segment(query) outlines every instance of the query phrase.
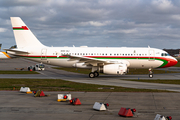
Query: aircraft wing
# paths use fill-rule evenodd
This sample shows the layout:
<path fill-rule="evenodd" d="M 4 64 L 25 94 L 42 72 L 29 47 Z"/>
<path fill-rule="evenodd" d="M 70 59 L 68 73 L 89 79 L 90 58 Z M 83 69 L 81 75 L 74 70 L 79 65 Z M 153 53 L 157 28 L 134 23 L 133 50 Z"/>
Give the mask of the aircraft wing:
<path fill-rule="evenodd" d="M 16 54 L 31 54 L 27 51 L 18 49 L 3 49 L 7 51 L 14 52 Z"/>
<path fill-rule="evenodd" d="M 96 66 L 100 64 L 104 65 L 107 64 L 114 64 L 112 63 L 111 63 L 106 60 L 103 60 L 94 58 L 79 56 L 77 56 L 65 55 L 69 57 L 67 58 L 71 58 L 68 60 L 71 61 L 78 60 L 79 62 L 78 63 L 92 64 L 90 65 L 95 66 Z"/>

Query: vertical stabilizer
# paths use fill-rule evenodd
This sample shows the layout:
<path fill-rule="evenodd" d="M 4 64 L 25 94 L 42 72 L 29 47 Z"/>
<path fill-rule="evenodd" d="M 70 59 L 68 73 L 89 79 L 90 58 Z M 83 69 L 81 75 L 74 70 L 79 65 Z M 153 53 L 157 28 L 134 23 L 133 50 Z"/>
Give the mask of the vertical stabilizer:
<path fill-rule="evenodd" d="M 12 25 L 15 38 L 16 44 L 18 49 L 22 49 L 26 47 L 42 47 L 44 46 L 34 35 L 31 31 L 22 20 L 20 17 L 12 17 L 10 18 L 11 20 Z"/>

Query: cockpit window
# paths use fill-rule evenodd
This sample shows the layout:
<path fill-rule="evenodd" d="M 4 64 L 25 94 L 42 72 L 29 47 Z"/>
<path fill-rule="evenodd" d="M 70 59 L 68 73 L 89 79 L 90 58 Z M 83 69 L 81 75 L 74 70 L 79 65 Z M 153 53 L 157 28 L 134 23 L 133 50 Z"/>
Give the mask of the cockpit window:
<path fill-rule="evenodd" d="M 171 56 L 167 53 L 162 53 L 161 56 Z"/>

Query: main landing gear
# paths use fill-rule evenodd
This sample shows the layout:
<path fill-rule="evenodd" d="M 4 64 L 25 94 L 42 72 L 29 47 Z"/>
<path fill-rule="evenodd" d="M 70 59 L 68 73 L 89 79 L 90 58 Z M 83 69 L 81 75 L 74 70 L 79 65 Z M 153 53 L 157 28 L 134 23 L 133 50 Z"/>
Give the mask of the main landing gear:
<path fill-rule="evenodd" d="M 89 77 L 92 78 L 100 76 L 98 75 L 100 74 L 96 71 L 94 72 L 89 73 Z"/>
<path fill-rule="evenodd" d="M 149 78 L 153 78 L 153 73 L 151 68 L 149 68 Z"/>

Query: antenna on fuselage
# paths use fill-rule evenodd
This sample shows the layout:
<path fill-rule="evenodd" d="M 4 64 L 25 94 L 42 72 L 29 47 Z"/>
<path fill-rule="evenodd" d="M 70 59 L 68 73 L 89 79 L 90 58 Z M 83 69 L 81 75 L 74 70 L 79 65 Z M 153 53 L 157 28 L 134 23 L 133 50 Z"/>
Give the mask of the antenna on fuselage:
<path fill-rule="evenodd" d="M 149 48 L 150 48 L 149 44 L 148 47 Z"/>

